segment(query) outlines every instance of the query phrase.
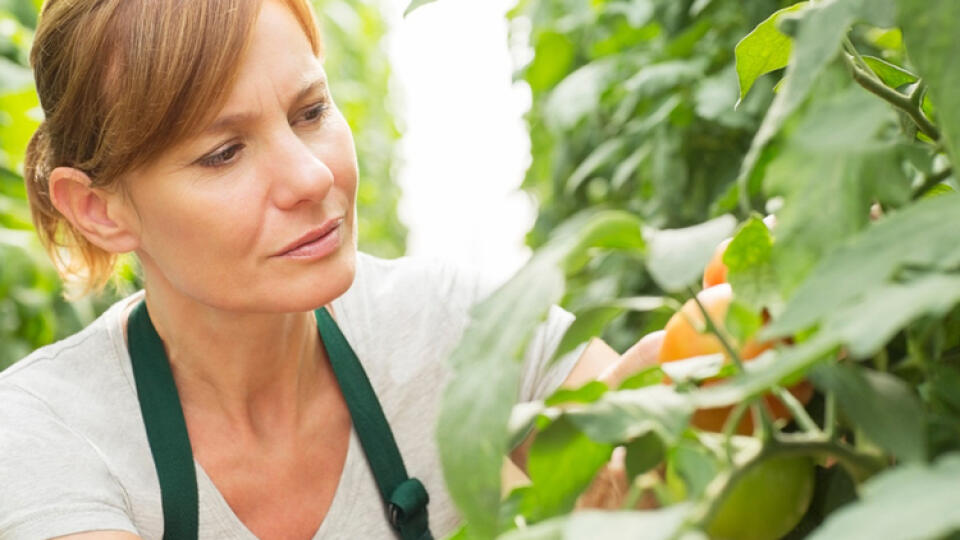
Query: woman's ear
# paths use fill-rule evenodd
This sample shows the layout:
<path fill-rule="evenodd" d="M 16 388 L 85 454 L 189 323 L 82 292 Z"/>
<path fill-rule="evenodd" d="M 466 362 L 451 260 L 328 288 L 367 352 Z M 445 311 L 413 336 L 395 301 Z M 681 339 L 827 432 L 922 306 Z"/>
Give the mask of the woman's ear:
<path fill-rule="evenodd" d="M 139 244 L 139 239 L 129 204 L 119 192 L 112 192 L 91 186 L 91 181 L 88 175 L 79 169 L 68 167 L 58 167 L 51 171 L 49 179 L 49 195 L 52 203 L 77 231 L 93 244 L 109 252 L 116 253 L 125 253 L 135 250 Z"/>

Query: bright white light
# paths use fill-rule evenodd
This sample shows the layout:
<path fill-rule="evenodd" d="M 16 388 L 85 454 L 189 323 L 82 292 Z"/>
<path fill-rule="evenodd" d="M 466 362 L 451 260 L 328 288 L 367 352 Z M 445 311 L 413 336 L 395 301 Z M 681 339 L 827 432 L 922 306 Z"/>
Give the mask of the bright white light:
<path fill-rule="evenodd" d="M 391 30 L 388 40 L 388 50 L 398 88 L 394 88 L 405 133 L 400 145 L 401 159 L 398 181 L 404 191 L 398 210 L 400 218 L 410 229 L 407 254 L 438 256 L 478 266 L 497 278 L 506 279 L 529 259 L 530 251 L 522 241 L 536 218 L 535 202 L 518 189 L 529 162 L 529 142 L 522 116 L 530 108 L 530 93 L 525 85 L 514 85 L 505 14 L 516 0 L 440 0 L 401 18 L 408 0 L 393 0 L 387 17 Z"/>

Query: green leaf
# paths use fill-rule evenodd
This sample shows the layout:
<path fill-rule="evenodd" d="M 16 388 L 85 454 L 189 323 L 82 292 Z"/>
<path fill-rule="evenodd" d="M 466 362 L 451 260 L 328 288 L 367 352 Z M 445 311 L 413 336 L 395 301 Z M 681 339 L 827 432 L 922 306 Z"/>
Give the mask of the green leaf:
<path fill-rule="evenodd" d="M 542 33 L 536 38 L 534 59 L 526 71 L 526 78 L 534 93 L 540 93 L 552 88 L 567 75 L 574 62 L 576 51 L 576 47 L 567 34 L 560 32 L 547 31 Z"/>
<path fill-rule="evenodd" d="M 736 225 L 736 219 L 730 215 L 725 215 L 685 229 L 659 230 L 648 229 L 645 233 L 649 247 L 647 266 L 653 278 L 661 288 L 669 292 L 678 292 L 697 281 L 703 272 L 703 268 L 710 259 L 717 245 L 732 233 Z"/>
<path fill-rule="evenodd" d="M 599 106 L 602 94 L 607 87 L 609 81 L 615 74 L 616 64 L 609 59 L 601 59 L 585 65 L 563 78 L 552 91 L 545 105 L 546 109 L 545 113 L 551 129 L 557 131 L 562 131 L 572 129 L 584 118 L 593 113 Z"/>
<path fill-rule="evenodd" d="M 471 310 L 472 320 L 449 358 L 454 374 L 445 389 L 436 434 L 444 475 L 450 493 L 476 535 L 495 536 L 498 527 L 500 498 L 500 466 L 509 441 L 508 419 L 518 394 L 521 365 L 525 345 L 552 305 L 560 301 L 564 290 L 565 272 L 583 265 L 587 258 L 586 251 L 595 246 L 624 249 L 641 249 L 643 245 L 640 222 L 635 216 L 621 211 L 600 211 L 593 209 L 578 214 L 556 229 L 554 236 L 507 282 Z"/>
<path fill-rule="evenodd" d="M 722 259 L 728 270 L 727 280 L 730 284 L 737 300 L 756 311 L 763 307 L 779 305 L 782 301 L 779 292 L 776 273 L 772 265 L 773 238 L 768 228 L 759 217 L 754 216 L 743 224 L 726 249 Z"/>
<path fill-rule="evenodd" d="M 817 101 L 797 126 L 784 150 L 767 167 L 764 187 L 768 195 L 782 196 L 786 202 L 778 212 L 777 241 L 772 250 L 772 264 L 781 296 L 791 298 L 796 288 L 815 266 L 820 258 L 868 225 L 870 205 L 876 198 L 897 208 L 910 198 L 910 180 L 904 172 L 901 163 L 904 146 L 881 139 L 884 130 L 896 124 L 892 109 L 855 86 L 843 93 Z"/>
<path fill-rule="evenodd" d="M 908 265 L 919 268 L 942 269 L 955 268 L 960 262 L 960 243 L 956 243 L 956 231 L 960 230 L 960 194 L 950 193 L 929 199 L 925 199 L 873 223 L 869 228 L 820 262 L 814 271 L 798 289 L 783 313 L 761 332 L 761 339 L 790 335 L 813 325 L 837 312 L 843 306 L 853 304 L 870 290 L 895 279 L 897 272 Z M 855 318 L 862 321 L 867 313 L 862 313 Z"/>
<path fill-rule="evenodd" d="M 603 142 L 580 163 L 571 175 L 566 184 L 566 196 L 570 197 L 587 178 L 602 166 L 613 160 L 621 151 L 625 147 L 626 141 L 619 138 L 615 138 Z"/>
<path fill-rule="evenodd" d="M 627 474 L 628 482 L 632 482 L 635 477 L 651 470 L 659 464 L 664 459 L 664 449 L 663 444 L 657 435 L 651 432 L 637 438 L 630 442 L 625 446 L 626 454 L 624 462 Z"/>
<path fill-rule="evenodd" d="M 766 146 L 780 130 L 786 120 L 807 97 L 815 81 L 838 52 L 851 24 L 864 11 L 869 10 L 863 5 L 878 3 L 874 0 L 825 0 L 811 5 L 796 15 L 800 18 L 798 32 L 794 42 L 791 59 L 786 72 L 782 89 L 777 94 L 751 144 L 750 149 L 744 159 L 737 182 L 740 187 L 741 204 L 745 208 L 749 206 L 749 192 L 747 184 Z"/>
<path fill-rule="evenodd" d="M 405 17 L 411 13 L 415 10 L 425 5 L 437 1 L 435 0 L 411 0 L 404 12 L 403 16 Z"/>
<path fill-rule="evenodd" d="M 825 523 L 810 536 L 811 540 L 870 540 L 881 538 L 887 540 L 941 538 L 960 529 L 960 514 L 956 510 L 960 504 L 960 490 L 956 489 L 960 481 L 960 454 L 952 453 L 943 456 L 931 466 L 911 464 L 893 468 L 865 482 L 860 488 L 861 500 L 847 505 L 828 517 Z"/>
<path fill-rule="evenodd" d="M 907 84 L 913 83 L 919 80 L 917 76 L 910 72 L 896 65 L 876 57 L 866 55 L 862 57 L 865 62 L 880 78 L 886 85 L 895 89 Z"/>
<path fill-rule="evenodd" d="M 562 388 L 558 389 L 550 396 L 544 402 L 546 406 L 554 406 L 565 403 L 590 403 L 596 401 L 608 390 L 607 385 L 600 381 L 590 381 L 576 389 Z"/>
<path fill-rule="evenodd" d="M 694 500 L 700 497 L 704 491 L 717 474 L 720 468 L 715 456 L 708 451 L 704 446 L 690 439 L 682 439 L 673 447 L 669 451 L 667 478 L 675 474 L 682 479 L 685 487 L 685 499 Z"/>
<path fill-rule="evenodd" d="M 902 29 L 908 55 L 916 67 L 920 76 L 928 86 L 928 95 L 936 108 L 938 116 L 938 126 L 941 131 L 944 144 L 955 167 L 960 165 L 960 95 L 955 91 L 960 85 L 960 72 L 956 68 L 955 60 L 960 54 L 960 41 L 954 38 L 960 33 L 960 3 L 953 0 L 898 0 L 900 5 L 898 24 Z"/>
<path fill-rule="evenodd" d="M 662 370 L 659 366 L 651 366 L 640 371 L 632 375 L 623 381 L 617 390 L 625 390 L 636 389 L 663 383 L 664 378 L 664 374 Z"/>
<path fill-rule="evenodd" d="M 652 432 L 670 445 L 684 430 L 693 411 L 688 399 L 671 387 L 658 385 L 632 390 L 620 390 L 613 392 L 608 392 L 597 401 L 586 406 L 568 409 L 565 415 L 594 441 L 618 444 Z"/>
<path fill-rule="evenodd" d="M 792 41 L 790 37 L 780 32 L 776 24 L 778 19 L 785 13 L 797 12 L 807 7 L 808 2 L 800 2 L 776 12 L 760 24 L 738 43 L 735 49 L 736 65 L 740 90 L 737 107 L 747 94 L 756 79 L 762 75 L 787 66 L 792 48 Z"/>
<path fill-rule="evenodd" d="M 601 335 L 608 324 L 626 311 L 652 311 L 664 307 L 666 303 L 664 297 L 648 296 L 629 297 L 589 304 L 576 311 L 576 318 L 564 335 L 555 354 L 558 358 L 594 337 Z"/>
<path fill-rule="evenodd" d="M 598 471 L 610 458 L 613 445 L 594 442 L 582 433 L 567 418 L 561 417 L 536 436 L 529 452 L 527 468 L 532 484 L 524 493 L 520 508 L 527 520 L 533 522 L 571 511 L 577 498 L 589 484 Z"/>
<path fill-rule="evenodd" d="M 924 412 L 919 401 L 909 386 L 898 378 L 888 374 L 850 365 L 834 365 L 817 366 L 811 373 L 810 378 L 819 389 L 835 391 L 838 403 L 847 418 L 864 432 L 866 436 L 902 461 L 909 462 L 925 461 L 926 455 L 924 425 Z"/>
<path fill-rule="evenodd" d="M 657 510 L 649 511 L 624 511 L 610 512 L 591 510 L 580 511 L 570 515 L 551 519 L 533 526 L 511 531 L 499 537 L 500 540 L 594 540 L 600 538 L 607 540 L 634 540 L 640 535 L 646 540 L 668 540 L 676 537 L 692 509 L 692 504 L 681 503 Z"/>

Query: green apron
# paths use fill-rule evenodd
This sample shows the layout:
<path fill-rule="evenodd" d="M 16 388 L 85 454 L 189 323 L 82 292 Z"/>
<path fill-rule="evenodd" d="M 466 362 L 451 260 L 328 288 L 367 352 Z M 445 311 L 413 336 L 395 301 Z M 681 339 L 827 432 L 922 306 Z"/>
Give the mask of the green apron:
<path fill-rule="evenodd" d="M 198 494 L 193 456 L 178 394 L 163 344 L 150 319 L 145 302 L 141 301 L 130 313 L 128 324 L 128 344 L 139 401 L 160 485 L 164 522 L 164 540 L 195 540 L 198 536 Z M 322 307 L 315 311 L 319 333 L 351 415 L 352 421 L 383 500 L 386 518 L 401 540 L 432 540 L 426 506 L 429 499 L 425 487 L 417 478 L 409 478 L 392 433 L 371 384 L 354 352 L 326 308 Z"/>

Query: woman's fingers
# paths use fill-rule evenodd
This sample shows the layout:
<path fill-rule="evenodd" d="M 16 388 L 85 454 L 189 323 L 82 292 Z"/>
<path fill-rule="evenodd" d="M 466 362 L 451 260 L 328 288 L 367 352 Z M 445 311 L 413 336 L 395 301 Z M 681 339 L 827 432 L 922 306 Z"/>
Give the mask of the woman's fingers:
<path fill-rule="evenodd" d="M 657 365 L 660 351 L 665 333 L 662 329 L 646 335 L 625 352 L 617 362 L 607 368 L 598 379 L 604 381 L 610 388 L 616 388 L 620 383 L 631 375 L 647 367 Z"/>

